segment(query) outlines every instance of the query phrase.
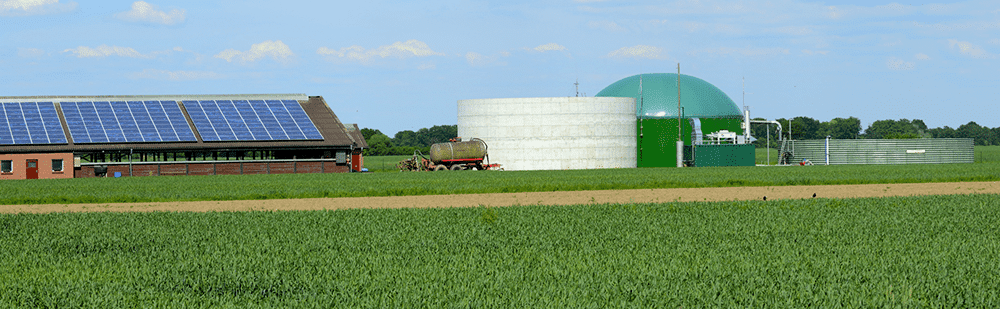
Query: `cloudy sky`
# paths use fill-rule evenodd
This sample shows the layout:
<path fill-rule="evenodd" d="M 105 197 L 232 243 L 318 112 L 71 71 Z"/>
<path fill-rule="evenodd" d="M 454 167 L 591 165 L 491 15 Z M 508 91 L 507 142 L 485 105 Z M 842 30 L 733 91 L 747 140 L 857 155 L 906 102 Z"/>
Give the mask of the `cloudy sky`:
<path fill-rule="evenodd" d="M 678 1 L 550 0 L 460 1 L 172 1 L 0 0 L 0 96 L 67 95 L 297 93 L 323 96 L 342 120 L 388 133 L 456 122 L 457 99 L 575 95 L 574 82 L 579 80 L 579 92 L 591 96 L 616 80 L 639 73 L 674 72 L 679 61 L 682 72 L 715 84 L 740 104 L 742 100 L 741 80 L 746 79 L 746 102 L 754 117 L 776 118 L 806 116 L 825 121 L 835 117 L 859 116 L 865 126 L 877 119 L 923 119 L 930 127 L 962 125 L 970 120 L 994 128 L 1000 123 L 1000 1 L 906 1 L 902 3 L 852 0 L 812 1 L 775 0 L 765 1 L 682 0 Z"/>

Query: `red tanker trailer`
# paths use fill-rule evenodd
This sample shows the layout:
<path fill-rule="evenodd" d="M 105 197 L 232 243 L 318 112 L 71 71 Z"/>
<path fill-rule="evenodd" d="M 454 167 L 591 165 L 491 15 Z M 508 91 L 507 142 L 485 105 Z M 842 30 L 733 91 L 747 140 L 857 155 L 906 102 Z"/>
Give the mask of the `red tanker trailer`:
<path fill-rule="evenodd" d="M 397 166 L 401 171 L 433 171 L 456 170 L 495 170 L 500 169 L 500 164 L 490 164 L 488 161 L 487 144 L 483 140 L 476 138 L 466 141 L 462 141 L 460 136 L 446 143 L 439 143 L 433 144 L 430 148 L 430 158 L 425 157 L 421 152 L 415 151 L 413 157 L 399 162 Z"/>

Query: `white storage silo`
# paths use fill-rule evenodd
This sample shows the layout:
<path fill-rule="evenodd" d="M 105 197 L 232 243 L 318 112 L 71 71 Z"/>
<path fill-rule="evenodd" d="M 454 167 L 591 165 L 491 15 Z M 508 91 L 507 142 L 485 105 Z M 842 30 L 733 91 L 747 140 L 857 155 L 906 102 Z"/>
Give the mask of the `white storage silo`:
<path fill-rule="evenodd" d="M 482 138 L 488 145 L 490 163 L 500 163 L 505 170 L 555 170 L 611 168 L 636 168 L 636 106 L 634 98 L 607 97 L 549 97 L 545 98 L 511 98 L 458 100 L 458 135 L 464 138 Z"/>

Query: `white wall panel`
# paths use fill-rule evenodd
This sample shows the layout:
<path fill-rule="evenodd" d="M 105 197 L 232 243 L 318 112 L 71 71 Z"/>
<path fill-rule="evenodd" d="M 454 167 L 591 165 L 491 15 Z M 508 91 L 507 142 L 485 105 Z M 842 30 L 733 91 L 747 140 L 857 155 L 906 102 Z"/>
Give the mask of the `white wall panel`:
<path fill-rule="evenodd" d="M 480 138 L 487 142 L 490 163 L 500 163 L 507 170 L 547 170 L 613 168 L 636 168 L 636 106 L 633 98 L 600 97 L 555 97 L 551 98 L 511 98 L 458 100 L 458 135 L 464 138 Z"/>

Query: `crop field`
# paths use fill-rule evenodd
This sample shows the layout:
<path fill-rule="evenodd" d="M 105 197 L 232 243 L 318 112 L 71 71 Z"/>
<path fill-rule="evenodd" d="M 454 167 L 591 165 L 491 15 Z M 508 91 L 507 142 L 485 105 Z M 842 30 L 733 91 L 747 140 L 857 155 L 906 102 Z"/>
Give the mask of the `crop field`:
<path fill-rule="evenodd" d="M 953 195 L 898 198 L 822 199 L 739 202 L 586 205 L 485 208 L 314 211 L 302 212 L 212 212 L 0 214 L 0 307 L 204 307 L 208 306 L 321 307 L 667 307 L 787 308 L 804 307 L 907 307 L 994 308 L 1000 305 L 1000 195 Z"/>
<path fill-rule="evenodd" d="M 755 167 L 654 168 L 630 169 L 501 172 L 493 171 L 402 172 L 357 174 L 220 175 L 216 176 L 95 178 L 12 181 L 0 181 L 0 205 L 82 203 L 193 201 L 277 199 L 298 198 L 426 195 L 439 194 L 531 192 L 624 189 L 807 185 L 984 181 L 1000 181 L 1000 163 L 978 163 L 973 164 L 902 165 Z"/>
<path fill-rule="evenodd" d="M 975 151 L 975 162 L 979 163 L 1000 162 L 1000 146 L 975 146 L 974 153 Z"/>

